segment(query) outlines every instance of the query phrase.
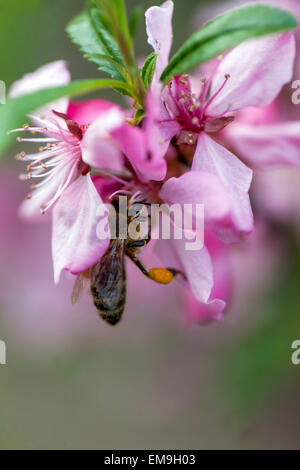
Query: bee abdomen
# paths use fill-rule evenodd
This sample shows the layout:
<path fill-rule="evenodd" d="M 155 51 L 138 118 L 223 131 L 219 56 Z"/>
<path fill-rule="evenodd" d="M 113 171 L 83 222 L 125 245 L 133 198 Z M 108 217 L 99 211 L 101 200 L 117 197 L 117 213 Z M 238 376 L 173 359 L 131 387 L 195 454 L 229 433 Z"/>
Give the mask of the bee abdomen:
<path fill-rule="evenodd" d="M 116 303 L 116 299 L 111 299 L 107 298 L 108 302 L 105 302 L 105 299 L 100 296 L 97 288 L 91 285 L 91 292 L 93 297 L 93 301 L 96 308 L 99 314 L 102 318 L 104 320 L 111 325 L 116 325 L 120 321 L 125 308 L 126 298 L 126 286 L 124 282 L 124 289 L 120 298 Z"/>

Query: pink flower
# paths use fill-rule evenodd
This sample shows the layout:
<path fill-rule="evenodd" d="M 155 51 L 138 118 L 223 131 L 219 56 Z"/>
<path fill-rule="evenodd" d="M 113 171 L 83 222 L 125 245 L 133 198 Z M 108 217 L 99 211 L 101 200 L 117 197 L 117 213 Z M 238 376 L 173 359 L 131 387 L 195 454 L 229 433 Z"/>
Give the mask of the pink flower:
<path fill-rule="evenodd" d="M 212 139 L 211 135 L 216 134 L 234 121 L 235 112 L 245 108 L 266 106 L 274 100 L 285 83 L 291 81 L 295 50 L 294 36 L 289 33 L 244 41 L 225 56 L 211 78 L 199 80 L 197 89 L 193 90 L 188 76 L 176 76 L 161 93 L 162 104 L 169 114 L 168 120 L 163 113 L 160 120 L 161 128 L 173 126 L 173 136 L 177 135 L 177 143 L 195 148 L 191 170 L 208 172 L 218 177 L 226 189 L 230 203 L 232 224 L 228 227 L 228 221 L 215 232 L 225 242 L 237 241 L 243 233 L 250 233 L 253 228 L 253 217 L 248 194 L 252 178 L 252 171 L 237 158 L 234 154 Z M 171 41 L 171 22 L 173 10 L 173 3 L 169 0 L 160 7 L 152 7 L 146 13 L 146 22 L 149 41 L 158 55 L 158 74 L 154 88 L 157 88 L 157 81 L 160 72 L 167 64 Z M 290 164 L 299 165 L 300 159 L 291 158 Z"/>
<path fill-rule="evenodd" d="M 123 122 L 124 117 L 115 104 L 100 100 L 94 100 L 83 104 L 63 102 L 67 108 L 66 113 L 46 110 L 45 116 L 31 116 L 36 125 L 31 126 L 25 125 L 22 129 L 17 129 L 13 132 L 28 132 L 44 135 L 40 137 L 16 138 L 20 142 L 35 142 L 41 145 L 38 153 L 33 154 L 19 153 L 18 158 L 28 162 L 27 175 L 22 175 L 22 179 L 39 180 L 31 187 L 32 191 L 21 207 L 21 214 L 26 217 L 36 216 L 40 212 L 44 213 L 53 207 L 53 225 L 52 250 L 55 282 L 59 281 L 61 271 L 66 270 L 74 274 L 79 274 L 97 262 L 107 249 L 109 242 L 109 233 L 100 240 L 96 233 L 96 227 L 101 218 L 108 222 L 107 216 L 108 212 L 90 174 L 94 162 L 94 154 L 89 150 L 94 142 L 89 143 L 91 136 L 87 129 L 93 120 L 102 116 L 98 136 L 99 140 L 107 139 L 109 129 L 113 128 Z M 118 169 L 122 167 L 118 151 L 111 149 L 105 169 Z M 53 63 L 32 74 L 39 85 L 38 76 L 42 75 L 41 84 L 45 85 L 44 74 L 53 70 Z M 97 210 L 103 205 L 102 216 L 96 217 Z M 103 162 L 100 155 L 96 163 L 99 168 Z M 20 80 L 18 87 L 27 91 Z M 28 77 L 22 81 L 28 82 Z"/>
<path fill-rule="evenodd" d="M 80 126 L 66 115 L 53 111 L 53 117 L 49 115 L 43 119 L 35 117 L 35 121 L 41 121 L 41 127 L 31 127 L 23 129 L 36 133 L 43 133 L 47 137 L 24 139 L 18 138 L 19 141 L 34 141 L 46 144 L 38 154 L 27 155 L 23 152 L 18 157 L 29 162 L 28 173 L 24 178 L 32 180 L 41 179 L 41 181 L 32 187 L 32 192 L 21 207 L 21 213 L 25 216 L 35 215 L 40 207 L 43 214 L 53 207 L 53 230 L 52 245 L 55 283 L 59 281 L 61 271 L 65 269 L 74 274 L 80 273 L 98 261 L 106 250 L 109 243 L 108 239 L 99 240 L 96 234 L 96 226 L 99 221 L 95 216 L 97 209 L 104 204 L 90 176 L 92 162 L 87 159 L 84 150 L 86 143 L 85 126 Z M 106 123 L 110 123 L 114 118 L 114 107 L 106 113 Z M 97 101 L 93 104 L 98 108 L 102 103 Z M 104 210 L 102 217 L 107 218 L 107 210 Z"/>

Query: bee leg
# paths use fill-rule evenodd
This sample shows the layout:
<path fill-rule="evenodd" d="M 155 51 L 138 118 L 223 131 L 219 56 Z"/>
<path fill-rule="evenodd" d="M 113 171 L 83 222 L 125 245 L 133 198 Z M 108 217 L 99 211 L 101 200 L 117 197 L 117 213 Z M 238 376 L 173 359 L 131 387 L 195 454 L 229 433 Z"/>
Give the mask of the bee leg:
<path fill-rule="evenodd" d="M 150 277 L 149 274 L 147 270 L 140 261 L 136 258 L 134 254 L 128 250 L 129 251 L 126 251 L 127 256 L 130 258 L 141 271 L 145 276 Z M 128 245 L 128 248 L 131 248 L 136 247 L 145 246 L 146 240 L 145 241 L 141 241 L 133 242 Z M 145 242 L 141 245 L 136 245 L 136 243 L 142 243 L 140 242 Z M 131 245 L 134 244 L 133 246 Z"/>
<path fill-rule="evenodd" d="M 169 284 L 177 275 L 181 275 L 185 281 L 186 279 L 185 274 L 178 270 L 171 268 L 152 268 L 148 271 L 140 261 L 136 258 L 134 254 L 129 251 L 126 253 L 130 259 L 131 259 L 140 270 L 143 274 L 152 280 L 160 284 Z"/>

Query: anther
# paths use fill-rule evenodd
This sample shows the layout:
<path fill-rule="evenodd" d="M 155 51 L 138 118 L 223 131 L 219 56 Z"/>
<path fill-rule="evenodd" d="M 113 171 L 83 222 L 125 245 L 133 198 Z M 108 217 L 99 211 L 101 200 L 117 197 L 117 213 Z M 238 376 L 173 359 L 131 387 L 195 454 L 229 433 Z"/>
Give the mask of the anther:
<path fill-rule="evenodd" d="M 187 83 L 187 76 L 183 76 L 179 78 L 179 82 L 184 85 L 188 84 Z"/>
<path fill-rule="evenodd" d="M 30 127 L 29 124 L 24 124 L 23 127 L 24 129 L 28 129 Z"/>
<path fill-rule="evenodd" d="M 26 152 L 22 152 L 18 154 L 14 157 L 18 160 L 20 160 L 25 157 L 26 154 L 24 153 Z"/>
<path fill-rule="evenodd" d="M 32 199 L 32 195 L 30 194 L 28 195 L 27 196 L 28 201 L 29 200 Z"/>

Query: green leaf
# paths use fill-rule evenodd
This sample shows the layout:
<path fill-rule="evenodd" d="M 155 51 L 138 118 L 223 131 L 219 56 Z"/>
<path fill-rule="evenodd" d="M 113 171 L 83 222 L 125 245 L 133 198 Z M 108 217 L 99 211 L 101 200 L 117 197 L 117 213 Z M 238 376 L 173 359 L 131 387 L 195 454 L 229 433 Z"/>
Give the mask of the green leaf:
<path fill-rule="evenodd" d="M 71 39 L 79 48 L 86 58 L 97 65 L 100 70 L 108 74 L 112 77 L 118 80 L 124 80 L 122 75 L 120 72 L 120 66 L 122 62 L 116 46 L 111 44 L 114 41 L 110 41 L 109 33 L 105 33 L 105 29 L 102 22 L 96 14 L 85 10 L 72 19 L 66 29 Z"/>
<path fill-rule="evenodd" d="M 141 108 L 137 110 L 134 116 L 133 123 L 136 126 L 140 125 L 139 124 L 145 116 L 145 112 L 143 108 L 142 110 Z"/>
<path fill-rule="evenodd" d="M 136 7 L 131 14 L 129 20 L 129 30 L 132 38 L 134 38 L 136 35 L 137 34 L 143 11 L 143 9 L 140 5 Z"/>
<path fill-rule="evenodd" d="M 92 24 L 101 41 L 103 45 L 107 55 L 111 57 L 114 60 L 121 65 L 123 65 L 123 61 L 122 56 L 116 41 L 113 36 L 111 32 L 110 26 L 105 16 L 99 9 L 95 8 L 91 8 L 89 12 Z"/>
<path fill-rule="evenodd" d="M 296 19 L 289 13 L 283 10 L 263 5 L 252 5 L 236 9 L 218 17 L 208 23 L 201 29 L 195 33 L 190 37 L 173 57 L 161 75 L 161 80 L 165 82 L 174 76 L 185 72 L 194 67 L 213 58 L 228 49 L 238 44 L 247 39 L 273 33 L 294 29 L 297 25 Z"/>
<path fill-rule="evenodd" d="M 72 82 L 68 85 L 40 90 L 33 93 L 12 99 L 8 99 L 6 105 L 0 105 L 0 155 L 4 152 L 9 145 L 15 138 L 13 135 L 7 135 L 8 131 L 20 127 L 24 122 L 25 116 L 35 110 L 39 109 L 45 105 L 65 96 L 70 98 L 90 92 L 98 89 L 109 88 L 117 88 L 128 92 L 128 87 L 125 83 L 107 79 L 92 79 L 88 80 L 81 80 Z"/>
<path fill-rule="evenodd" d="M 155 70 L 157 58 L 157 54 L 156 53 L 152 53 L 146 60 L 142 68 L 141 74 L 145 87 L 148 88 L 152 82 Z"/>

